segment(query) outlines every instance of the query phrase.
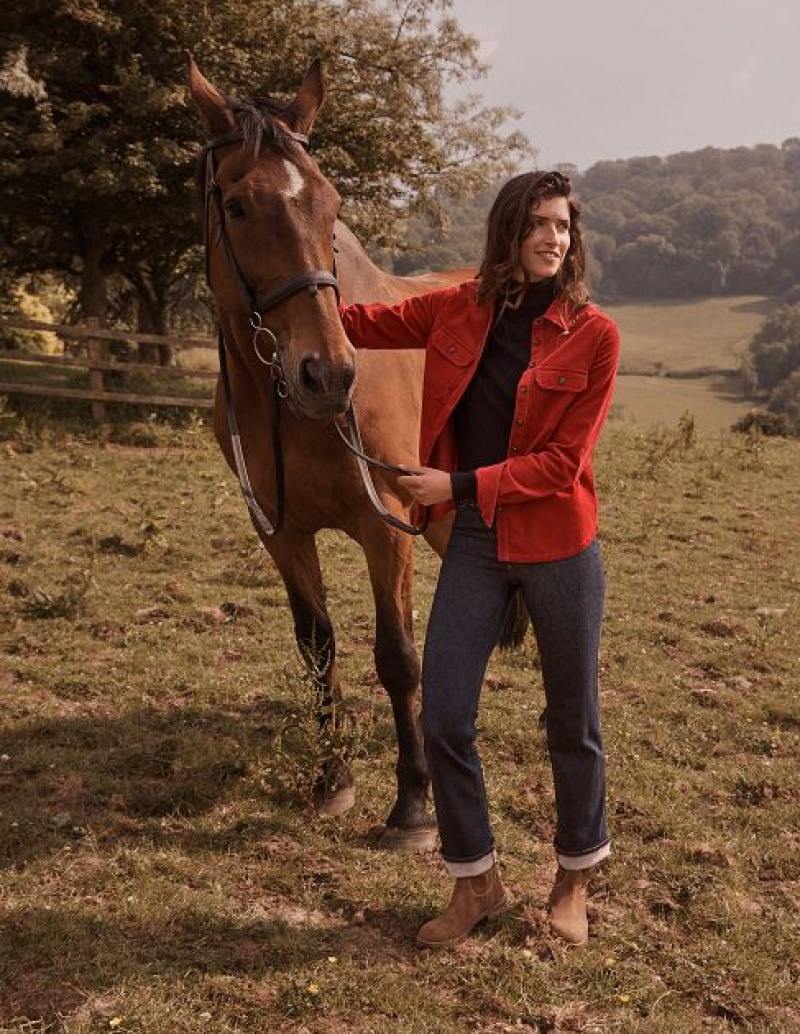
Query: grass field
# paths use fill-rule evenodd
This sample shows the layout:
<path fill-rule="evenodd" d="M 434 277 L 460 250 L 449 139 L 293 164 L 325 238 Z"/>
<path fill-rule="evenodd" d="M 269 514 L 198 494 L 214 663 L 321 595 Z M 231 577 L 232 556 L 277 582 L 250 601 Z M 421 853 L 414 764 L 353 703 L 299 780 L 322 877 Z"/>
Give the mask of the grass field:
<path fill-rule="evenodd" d="M 690 412 L 699 430 L 710 433 L 726 431 L 752 407 L 752 403 L 742 398 L 739 376 L 718 374 L 695 378 L 677 378 L 639 375 L 620 375 L 617 380 L 611 419 L 626 421 L 644 429 L 657 425 L 671 426 L 677 423 L 684 413 Z"/>
<path fill-rule="evenodd" d="M 552 795 L 547 759 L 536 721 L 542 701 L 534 647 L 493 658 L 483 697 L 482 743 L 503 870 L 516 898 L 512 912 L 450 953 L 419 953 L 412 935 L 444 900 L 448 884 L 435 858 L 391 855 L 375 850 L 371 831 L 391 805 L 395 754 L 388 705 L 372 675 L 372 616 L 360 553 L 333 533 L 322 537 L 322 551 L 355 727 L 357 805 L 339 821 L 318 818 L 308 804 L 309 758 L 315 753 L 306 684 L 295 654 L 283 590 L 255 540 L 236 488 L 201 423 L 177 431 L 155 425 L 81 432 L 59 423 L 33 426 L 8 413 L 0 421 L 4 475 L 0 495 L 0 1032 L 143 1032 L 149 1034 L 304 1032 L 648 1032 L 752 1031 L 779 1034 L 800 1030 L 800 728 L 797 628 L 800 599 L 800 442 L 692 434 L 692 427 L 645 430 L 622 423 L 608 427 L 598 460 L 609 596 L 601 663 L 614 854 L 593 886 L 590 945 L 569 950 L 548 935 L 544 905 L 552 871 Z M 421 640 L 438 564 L 419 547 L 416 635 Z"/>
<path fill-rule="evenodd" d="M 764 319 L 776 306 L 775 299 L 747 295 L 673 301 L 656 300 L 604 306 L 620 326 L 622 340 L 621 370 L 645 373 L 657 373 L 663 370 L 684 372 L 704 369 L 727 370 L 738 368 L 747 343 Z"/>
<path fill-rule="evenodd" d="M 614 416 L 644 427 L 661 423 L 669 425 L 676 423 L 684 412 L 691 412 L 699 429 L 706 431 L 726 430 L 752 406 L 743 396 L 737 373 L 747 343 L 763 320 L 775 307 L 774 299 L 757 296 L 736 296 L 686 301 L 655 301 L 605 306 L 619 324 L 621 333 L 621 362 L 615 397 Z"/>

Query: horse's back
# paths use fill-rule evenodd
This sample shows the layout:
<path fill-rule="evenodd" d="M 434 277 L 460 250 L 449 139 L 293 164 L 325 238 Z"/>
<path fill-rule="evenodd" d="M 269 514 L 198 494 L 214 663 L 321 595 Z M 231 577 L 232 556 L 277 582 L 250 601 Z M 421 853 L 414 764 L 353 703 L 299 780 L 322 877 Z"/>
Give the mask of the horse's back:
<path fill-rule="evenodd" d="M 336 229 L 337 274 L 341 285 L 343 301 L 347 304 L 377 302 L 394 304 L 407 298 L 459 283 L 475 275 L 474 268 L 464 268 L 442 272 L 430 272 L 412 276 L 398 276 L 381 269 L 373 263 L 355 236 L 344 223 L 338 222 Z"/>

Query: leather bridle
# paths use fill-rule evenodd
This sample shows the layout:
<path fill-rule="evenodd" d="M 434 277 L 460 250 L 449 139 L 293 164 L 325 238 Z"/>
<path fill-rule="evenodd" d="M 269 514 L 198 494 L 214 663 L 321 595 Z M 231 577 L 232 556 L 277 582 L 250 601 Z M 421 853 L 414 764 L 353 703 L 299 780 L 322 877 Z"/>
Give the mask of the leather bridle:
<path fill-rule="evenodd" d="M 235 130 L 214 139 L 203 148 L 199 159 L 204 161 L 205 265 L 206 279 L 210 288 L 211 228 L 212 205 L 217 217 L 217 242 L 221 244 L 253 329 L 253 348 L 260 361 L 271 370 L 273 385 L 273 401 L 271 423 L 275 468 L 276 494 L 276 518 L 274 524 L 267 518 L 256 499 L 247 470 L 232 398 L 227 360 L 227 347 L 221 325 L 218 325 L 218 353 L 226 414 L 236 470 L 241 492 L 256 525 L 267 537 L 275 534 L 282 526 L 285 509 L 285 476 L 280 431 L 281 402 L 288 394 L 275 336 L 262 321 L 264 314 L 305 289 L 313 296 L 322 288 L 332 287 L 339 302 L 340 290 L 335 271 L 309 270 L 298 274 L 257 298 L 241 271 L 226 231 L 221 189 L 217 180 L 217 149 L 229 144 L 244 141 L 244 131 Z M 351 403 L 345 414 L 346 430 L 334 419 L 334 425 L 342 441 L 355 457 L 370 502 L 380 517 L 390 525 L 410 535 L 420 535 L 427 529 L 429 513 L 425 507 L 421 524 L 417 526 L 404 522 L 385 507 L 375 487 L 369 468 L 373 466 L 398 475 L 408 474 L 406 469 L 369 456 L 364 451 L 355 414 Z M 307 136 L 285 129 L 283 133 L 307 149 L 309 141 Z M 262 352 L 265 341 L 273 353 L 266 359 Z"/>

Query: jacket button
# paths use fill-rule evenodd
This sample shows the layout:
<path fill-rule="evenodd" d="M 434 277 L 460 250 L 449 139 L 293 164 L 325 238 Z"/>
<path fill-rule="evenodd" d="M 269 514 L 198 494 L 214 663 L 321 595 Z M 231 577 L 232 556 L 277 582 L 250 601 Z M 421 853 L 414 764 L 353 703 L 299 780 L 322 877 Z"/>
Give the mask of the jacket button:
<path fill-rule="evenodd" d="M 454 353 L 456 351 L 455 346 L 451 345 L 449 345 L 447 350 L 450 354 Z"/>
<path fill-rule="evenodd" d="M 557 383 L 560 385 L 564 385 L 566 382 L 566 377 L 562 376 L 561 375 L 558 379 Z"/>
<path fill-rule="evenodd" d="M 527 393 L 527 387 L 522 385 L 519 389 L 520 394 L 524 394 Z"/>
<path fill-rule="evenodd" d="M 522 418 L 517 418 L 515 422 L 517 426 L 522 426 L 524 422 Z"/>
<path fill-rule="evenodd" d="M 531 361 L 529 364 L 529 368 L 533 368 L 536 366 L 536 362 L 535 361 Z"/>
<path fill-rule="evenodd" d="M 518 454 L 519 452 L 519 448 L 515 446 L 511 450 L 513 454 Z"/>

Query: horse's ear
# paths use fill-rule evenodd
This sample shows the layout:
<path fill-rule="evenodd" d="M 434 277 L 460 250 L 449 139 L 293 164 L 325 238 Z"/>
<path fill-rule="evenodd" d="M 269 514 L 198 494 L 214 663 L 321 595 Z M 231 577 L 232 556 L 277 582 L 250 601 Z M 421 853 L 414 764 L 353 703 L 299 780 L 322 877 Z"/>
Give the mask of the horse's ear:
<path fill-rule="evenodd" d="M 187 53 L 188 75 L 188 85 L 191 96 L 205 127 L 212 136 L 220 136 L 236 128 L 236 121 L 227 101 L 220 91 L 205 78 L 193 59 L 192 55 Z"/>
<path fill-rule="evenodd" d="M 289 106 L 287 114 L 287 120 L 293 130 L 306 135 L 310 135 L 315 119 L 325 99 L 325 88 L 323 79 L 321 62 L 319 58 L 313 61 L 307 72 L 295 98 Z"/>

